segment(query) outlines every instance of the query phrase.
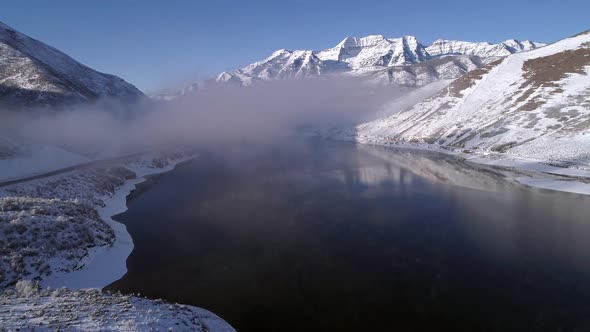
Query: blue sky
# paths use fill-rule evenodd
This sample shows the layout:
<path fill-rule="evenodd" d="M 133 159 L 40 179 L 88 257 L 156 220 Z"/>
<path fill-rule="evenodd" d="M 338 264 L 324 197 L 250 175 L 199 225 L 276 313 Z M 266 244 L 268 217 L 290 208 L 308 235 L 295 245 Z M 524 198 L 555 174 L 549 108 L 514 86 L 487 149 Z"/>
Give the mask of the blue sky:
<path fill-rule="evenodd" d="M 174 0 L 164 1 L 104 0 L 100 1 L 62 0 L 3 0 L 0 20 L 20 31 L 54 46 L 93 68 L 120 76 L 147 92 L 167 87 L 174 88 L 200 78 L 213 76 L 221 71 L 235 69 L 265 57 L 277 49 L 321 49 L 333 46 L 346 36 L 362 36 L 370 34 L 381 34 L 391 37 L 414 34 L 423 43 L 427 44 L 438 38 L 498 42 L 510 38 L 553 41 L 590 28 L 590 0 L 506 0 L 484 1 L 475 0 L 367 1 L 298 0 L 284 1 Z"/>

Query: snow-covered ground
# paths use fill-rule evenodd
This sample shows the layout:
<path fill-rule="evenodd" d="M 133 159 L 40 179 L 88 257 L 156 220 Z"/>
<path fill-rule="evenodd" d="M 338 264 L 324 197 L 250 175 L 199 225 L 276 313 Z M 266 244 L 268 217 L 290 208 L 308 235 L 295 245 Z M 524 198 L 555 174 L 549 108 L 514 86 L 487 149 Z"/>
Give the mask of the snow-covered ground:
<path fill-rule="evenodd" d="M 221 318 L 206 310 L 196 307 L 169 303 L 159 300 L 153 300 L 132 296 L 117 294 L 104 294 L 97 290 L 40 289 L 31 281 L 21 281 L 13 288 L 7 289 L 0 293 L 0 330 L 5 331 L 113 331 L 174 331 L 231 332 L 235 330 Z"/>
<path fill-rule="evenodd" d="M 523 184 L 528 186 L 550 190 L 566 192 L 574 193 L 579 194 L 590 195 L 590 184 L 572 180 L 567 181 L 544 178 L 528 177 L 522 177 L 516 179 Z"/>
<path fill-rule="evenodd" d="M 115 221 L 110 217 L 125 211 L 127 196 L 146 176 L 171 170 L 179 163 L 195 157 L 179 153 L 164 155 L 145 155 L 98 166 L 70 172 L 0 188 L 0 291 L 0 327 L 10 330 L 56 329 L 93 330 L 123 330 L 138 331 L 167 329 L 193 331 L 233 331 L 230 325 L 210 312 L 196 307 L 167 304 L 163 301 L 100 293 L 99 290 L 122 277 L 126 272 L 126 260 L 133 248 L 133 242 L 124 225 Z M 37 282 L 44 288 L 38 288 Z"/>
<path fill-rule="evenodd" d="M 58 287 L 65 287 L 77 289 L 86 288 L 96 288 L 100 289 L 121 278 L 127 272 L 126 260 L 133 249 L 133 241 L 125 226 L 118 222 L 114 221 L 111 217 L 127 210 L 126 200 L 130 192 L 135 189 L 137 184 L 145 181 L 145 176 L 170 171 L 179 163 L 193 157 L 180 157 L 170 160 L 163 160 L 165 165 L 154 166 L 154 156 L 136 159 L 125 164 L 125 168 L 135 173 L 136 178 L 128 180 L 113 193 L 106 195 L 101 199 L 105 205 L 97 208 L 98 213 L 103 220 L 114 230 L 115 238 L 114 244 L 109 247 L 97 247 L 93 250 L 82 260 L 77 264 L 82 268 L 72 271 L 55 273 L 49 277 L 43 279 L 41 284 L 45 286 Z"/>
<path fill-rule="evenodd" d="M 88 254 L 90 248 L 104 248 L 112 245 L 115 240 L 113 230 L 105 224 L 96 211 L 91 206 L 74 201 L 66 201 L 58 199 L 52 199 L 25 197 L 5 197 L 0 199 L 0 266 L 0 287 L 11 284 L 20 279 L 37 279 L 48 278 L 59 271 L 70 271 L 77 268 L 76 261 L 81 259 Z"/>
<path fill-rule="evenodd" d="M 4 271 L 6 278 L 0 285 L 10 284 L 21 278 L 40 280 L 42 285 L 57 287 L 80 288 L 102 288 L 123 276 L 126 272 L 126 259 L 133 249 L 133 243 L 124 225 L 113 221 L 111 217 L 126 210 L 126 197 L 146 175 L 169 171 L 178 163 L 186 160 L 191 157 L 179 154 L 169 158 L 163 158 L 152 155 L 132 158 L 109 165 L 75 171 L 32 181 L 17 184 L 0 189 L 0 216 L 2 220 L 0 231 L 1 248 L 12 255 L 11 261 L 7 261 L 8 254 L 0 263 L 0 271 Z M 29 266 L 39 260 L 49 264 L 49 268 L 45 267 L 43 273 L 34 273 Z M 55 251 L 48 251 L 43 238 L 47 240 L 53 239 Z M 86 234 L 87 230 L 95 230 L 101 233 L 92 235 Z M 21 250 L 17 252 L 14 243 L 22 243 Z M 72 243 L 79 239 L 87 239 L 84 243 Z M 24 268 L 14 262 L 24 261 Z M 78 228 L 72 228 L 74 224 L 79 224 Z M 109 236 L 103 240 L 107 232 Z M 66 252 L 59 254 L 60 250 Z"/>

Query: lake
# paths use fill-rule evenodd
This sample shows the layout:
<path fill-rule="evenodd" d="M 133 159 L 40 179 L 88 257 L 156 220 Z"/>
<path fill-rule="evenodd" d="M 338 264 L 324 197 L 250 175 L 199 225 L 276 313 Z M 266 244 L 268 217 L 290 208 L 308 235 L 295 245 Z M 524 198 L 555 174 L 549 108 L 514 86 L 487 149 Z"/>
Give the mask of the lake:
<path fill-rule="evenodd" d="M 178 166 L 174 171 L 149 179 L 128 202 L 128 211 L 115 218 L 126 225 L 136 245 L 127 262 L 129 273 L 107 288 L 198 306 L 213 311 L 241 331 L 424 331 L 428 330 L 483 331 L 565 331 L 590 329 L 590 198 L 529 188 L 516 184 L 510 171 L 473 165 L 453 157 L 429 152 L 360 146 L 351 143 L 297 138 L 282 144 L 263 146 L 235 146 L 201 151 L 200 157 Z"/>

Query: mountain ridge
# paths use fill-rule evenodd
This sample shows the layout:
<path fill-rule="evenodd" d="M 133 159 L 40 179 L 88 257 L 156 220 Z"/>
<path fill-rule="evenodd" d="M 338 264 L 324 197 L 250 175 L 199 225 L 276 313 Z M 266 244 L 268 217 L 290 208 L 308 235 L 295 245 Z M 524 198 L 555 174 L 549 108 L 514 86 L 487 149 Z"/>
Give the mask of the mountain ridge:
<path fill-rule="evenodd" d="M 478 56 L 482 58 L 495 58 L 544 46 L 545 44 L 527 40 L 521 41 L 512 39 L 496 44 L 445 40 L 440 39 L 428 46 L 423 45 L 415 36 L 404 36 L 397 38 L 387 38 L 382 35 L 371 35 L 364 37 L 346 37 L 334 47 L 319 51 L 303 50 L 292 51 L 284 49 L 273 52 L 269 57 L 232 72 L 223 72 L 215 81 L 220 82 L 232 82 L 247 86 L 258 80 L 264 80 L 313 77 L 334 73 L 340 74 L 345 73 L 354 76 L 374 75 L 383 69 L 393 69 L 401 67 L 408 67 L 446 56 Z M 407 85 L 408 81 L 394 77 L 390 78 L 391 72 L 386 72 L 384 81 Z M 490 61 L 473 61 L 477 68 Z M 285 61 L 277 61 L 278 57 Z M 312 57 L 312 61 L 306 58 Z"/>
<path fill-rule="evenodd" d="M 199 92 L 203 87 L 215 84 L 234 86 L 250 86 L 259 82 L 277 79 L 299 79 L 343 75 L 347 77 L 359 78 L 371 84 L 392 85 L 419 87 L 442 80 L 451 80 L 459 78 L 471 70 L 479 68 L 506 54 L 544 46 L 544 43 L 512 39 L 496 44 L 484 42 L 460 42 L 473 47 L 484 44 L 488 47 L 487 54 L 493 54 L 494 49 L 502 52 L 494 56 L 481 56 L 473 51 L 464 51 L 465 54 L 446 54 L 433 56 L 426 51 L 433 45 L 425 46 L 413 36 L 405 36 L 397 38 L 387 38 L 383 35 L 370 35 L 365 37 L 346 37 L 334 47 L 323 50 L 296 50 L 280 49 L 263 59 L 236 70 L 222 72 L 212 79 L 193 83 L 181 89 L 177 92 L 152 95 L 155 100 L 168 101 L 190 93 Z M 315 55 L 314 61 L 306 61 L 300 54 L 310 54 Z M 379 50 L 371 54 L 371 50 L 366 50 L 362 53 L 362 47 L 375 47 Z M 524 45 L 520 48 L 507 46 L 507 44 Z"/>
<path fill-rule="evenodd" d="M 373 84 L 419 87 L 442 80 L 454 80 L 474 69 L 480 68 L 500 57 L 541 47 L 547 44 L 526 40 L 510 39 L 498 44 L 491 44 L 487 42 L 468 42 L 439 39 L 426 47 L 414 36 L 408 35 L 396 38 L 388 38 L 383 35 L 376 34 L 362 37 L 347 36 L 333 47 L 322 50 L 298 50 L 280 49 L 263 59 L 236 70 L 222 72 L 212 79 L 193 83 L 181 89 L 177 92 L 152 95 L 154 99 L 162 101 L 172 100 L 186 94 L 200 91 L 203 87 L 217 84 L 235 86 L 250 86 L 259 82 L 280 79 L 300 79 L 342 75 L 353 78 L 359 78 L 368 83 Z M 443 41 L 446 49 L 456 49 L 458 44 L 462 47 L 455 53 L 440 50 Z M 437 52 L 435 42 L 439 43 Z"/>
<path fill-rule="evenodd" d="M 0 100 L 5 106 L 16 107 L 55 106 L 59 105 L 86 102 L 103 98 L 109 98 L 125 101 L 133 101 L 145 97 L 141 91 L 126 81 L 114 75 L 102 73 L 84 65 L 61 51 L 53 47 L 17 31 L 4 23 L 0 22 Z"/>

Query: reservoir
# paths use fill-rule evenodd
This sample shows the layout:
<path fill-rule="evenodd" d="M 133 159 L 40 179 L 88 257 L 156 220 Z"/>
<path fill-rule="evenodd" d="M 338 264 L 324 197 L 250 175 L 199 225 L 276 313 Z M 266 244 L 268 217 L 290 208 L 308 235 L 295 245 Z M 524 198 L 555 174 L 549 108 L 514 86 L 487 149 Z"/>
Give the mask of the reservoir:
<path fill-rule="evenodd" d="M 297 138 L 286 143 L 262 146 L 233 146 L 201 151 L 199 157 L 178 166 L 174 171 L 149 179 L 128 202 L 128 211 L 114 218 L 126 225 L 136 245 L 127 262 L 128 274 L 107 288 L 197 306 L 213 311 L 240 331 L 418 331 L 435 330 L 476 331 L 562 331 L 590 329 L 590 199 L 584 196 L 528 188 L 513 181 L 510 171 L 474 165 L 457 158 L 430 152 L 362 146 L 351 143 Z"/>

